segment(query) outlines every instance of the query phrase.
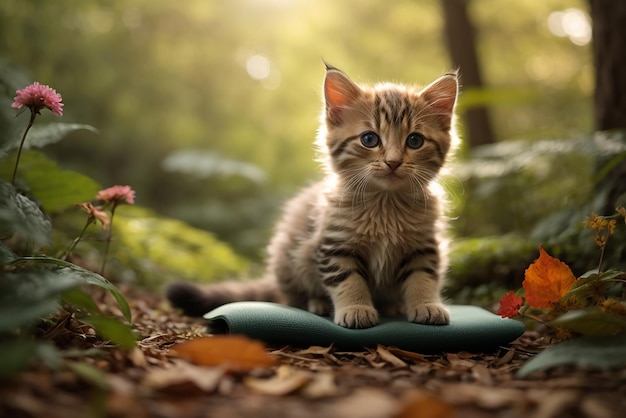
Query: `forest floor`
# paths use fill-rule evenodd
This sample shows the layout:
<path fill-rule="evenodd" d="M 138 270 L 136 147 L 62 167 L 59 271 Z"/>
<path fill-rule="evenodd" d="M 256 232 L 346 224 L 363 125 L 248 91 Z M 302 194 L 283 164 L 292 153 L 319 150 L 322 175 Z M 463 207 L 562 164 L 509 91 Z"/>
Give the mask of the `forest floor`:
<path fill-rule="evenodd" d="M 133 309 L 133 323 L 141 338 L 133 352 L 124 352 L 101 341 L 87 328 L 68 318 L 55 331 L 54 344 L 98 350 L 91 355 L 87 351 L 56 370 L 42 366 L 34 366 L 14 379 L 0 383 L 0 416 L 62 418 L 87 417 L 147 417 L 170 418 L 215 417 L 335 417 L 374 418 L 383 417 L 466 418 L 495 417 L 512 418 L 587 417 L 598 418 L 621 417 L 626 407 L 626 368 L 612 371 L 589 371 L 571 368 L 561 368 L 520 380 L 514 376 L 524 362 L 552 344 L 549 337 L 535 332 L 528 332 L 511 344 L 493 353 L 451 353 L 436 355 L 422 355 L 384 346 L 360 352 L 341 352 L 331 347 L 266 347 L 267 353 L 276 360 L 273 366 L 235 372 L 223 366 L 200 366 L 173 356 L 171 348 L 174 344 L 205 335 L 205 321 L 182 317 L 168 307 L 163 298 L 129 289 L 123 289 Z M 102 311 L 112 313 L 114 305 L 104 297 L 100 302 Z M 80 368 L 82 363 L 93 367 Z"/>

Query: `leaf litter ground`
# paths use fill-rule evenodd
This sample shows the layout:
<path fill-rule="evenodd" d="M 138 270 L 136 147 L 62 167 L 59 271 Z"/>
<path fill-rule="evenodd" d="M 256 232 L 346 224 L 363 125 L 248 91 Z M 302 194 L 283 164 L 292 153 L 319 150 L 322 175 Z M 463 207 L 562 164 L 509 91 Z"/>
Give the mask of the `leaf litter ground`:
<path fill-rule="evenodd" d="M 161 298 L 131 289 L 124 289 L 132 308 L 134 326 L 140 338 L 134 351 L 125 352 L 99 339 L 88 326 L 78 325 L 69 315 L 55 327 L 47 330 L 47 335 L 57 346 L 79 348 L 83 351 L 67 351 L 66 363 L 56 370 L 38 364 L 11 381 L 0 383 L 0 417 L 157 417 L 162 418 L 211 417 L 257 417 L 261 416 L 306 417 L 434 417 L 441 418 L 464 417 L 581 417 L 604 418 L 621 416 L 626 404 L 626 368 L 609 371 L 591 371 L 564 367 L 534 374 L 530 379 L 519 379 L 514 376 L 523 363 L 552 344 L 549 336 L 529 331 L 509 346 L 492 353 L 452 353 L 425 355 L 382 346 L 359 352 L 343 352 L 332 347 L 264 347 L 243 338 L 206 337 L 205 321 L 178 316 Z M 103 295 L 99 302 L 104 313 L 120 315 L 114 304 Z"/>

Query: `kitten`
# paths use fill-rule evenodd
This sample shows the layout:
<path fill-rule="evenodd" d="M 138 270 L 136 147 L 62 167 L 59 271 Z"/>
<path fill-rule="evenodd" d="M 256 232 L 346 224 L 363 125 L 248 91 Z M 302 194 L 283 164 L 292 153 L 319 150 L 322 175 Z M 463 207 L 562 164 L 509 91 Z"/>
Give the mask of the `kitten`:
<path fill-rule="evenodd" d="M 275 300 L 280 293 L 287 304 L 321 315 L 333 315 L 335 324 L 349 328 L 367 328 L 379 323 L 379 313 L 386 315 L 404 314 L 412 322 L 428 324 L 447 324 L 450 316 L 439 295 L 448 265 L 445 233 L 444 198 L 437 181 L 438 175 L 458 142 L 453 127 L 453 116 L 458 88 L 456 73 L 446 74 L 422 89 L 387 83 L 369 87 L 357 85 L 338 69 L 327 66 L 323 90 L 325 102 L 318 142 L 326 173 L 324 180 L 307 188 L 288 203 L 268 248 L 268 277 L 261 281 L 211 285 L 206 293 L 187 283 L 175 283 L 168 288 L 167 295 L 173 304 L 189 314 L 200 315 L 219 305 L 236 300 Z"/>

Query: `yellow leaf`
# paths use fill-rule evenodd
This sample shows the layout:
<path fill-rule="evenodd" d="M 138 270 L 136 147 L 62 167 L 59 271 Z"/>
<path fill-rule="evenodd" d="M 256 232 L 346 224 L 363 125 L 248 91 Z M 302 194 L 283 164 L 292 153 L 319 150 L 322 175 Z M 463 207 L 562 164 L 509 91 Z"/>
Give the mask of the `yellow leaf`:
<path fill-rule="evenodd" d="M 261 367 L 268 367 L 275 364 L 275 359 L 266 353 L 265 347 L 261 343 L 242 336 L 210 336 L 197 338 L 183 343 L 176 344 L 172 348 L 176 355 L 199 365 L 208 366 L 226 365 L 232 370 L 241 371 L 245 371 Z"/>
<path fill-rule="evenodd" d="M 551 256 L 540 246 L 540 257 L 532 263 L 525 272 L 525 278 L 523 282 L 523 286 L 525 290 L 525 298 L 530 306 L 536 308 L 549 308 L 569 291 L 576 279 L 574 275 L 568 266 L 557 258 Z"/>

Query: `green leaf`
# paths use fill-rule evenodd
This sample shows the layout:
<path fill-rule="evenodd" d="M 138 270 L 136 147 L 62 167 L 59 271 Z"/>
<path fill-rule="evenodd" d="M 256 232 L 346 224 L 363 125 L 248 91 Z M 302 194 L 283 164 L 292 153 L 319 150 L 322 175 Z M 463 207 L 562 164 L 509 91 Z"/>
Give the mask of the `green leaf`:
<path fill-rule="evenodd" d="M 607 271 L 601 274 L 599 278 L 599 281 L 604 282 L 609 282 L 613 281 L 618 282 L 625 282 L 626 280 L 624 280 L 626 277 L 626 273 L 621 271 L 614 271 L 610 270 L 612 271 Z"/>
<path fill-rule="evenodd" d="M 11 331 L 28 324 L 56 311 L 59 306 L 58 301 L 61 294 L 81 283 L 78 278 L 62 274 L 57 270 L 37 270 L 28 268 L 14 271 L 4 272 L 0 281 L 0 332 Z"/>
<path fill-rule="evenodd" d="M 517 377 L 522 378 L 526 377 L 535 372 L 565 365 L 571 365 L 583 368 L 598 370 L 617 368 L 626 365 L 626 334 L 619 334 L 619 335 L 603 337 L 582 337 L 557 344 L 545 350 L 524 364 L 524 365 L 517 373 Z"/>
<path fill-rule="evenodd" d="M 44 343 L 38 344 L 36 353 L 36 357 L 42 361 L 47 366 L 54 370 L 58 370 L 62 364 L 63 360 L 61 353 L 52 343 L 48 343 Z"/>
<path fill-rule="evenodd" d="M 99 313 L 100 311 L 97 305 L 91 296 L 79 288 L 73 288 L 66 292 L 62 296 L 62 300 L 66 303 L 70 305 L 75 308 L 81 309 L 89 313 Z"/>
<path fill-rule="evenodd" d="M 96 182 L 84 175 L 72 171 L 60 169 L 57 164 L 42 153 L 37 151 L 22 152 L 18 175 L 27 185 L 29 193 L 37 198 L 43 208 L 50 213 L 58 212 L 71 206 L 76 203 L 92 200 L 100 187 Z M 9 180 L 12 174 L 14 162 L 14 157 L 0 162 L 0 177 Z"/>
<path fill-rule="evenodd" d="M 105 350 L 98 348 L 92 347 L 87 349 L 73 348 L 68 348 L 64 349 L 61 353 L 64 359 L 81 359 L 87 357 L 99 358 L 103 358 L 109 355 Z"/>
<path fill-rule="evenodd" d="M 84 124 L 64 123 L 60 122 L 50 123 L 46 125 L 41 125 L 38 121 L 30 130 L 25 141 L 23 149 L 38 148 L 59 142 L 70 133 L 79 130 L 87 130 L 96 133 L 99 131 L 92 126 Z M 28 116 L 25 121 L 12 120 L 6 128 L 10 131 L 6 135 L 2 135 L 2 140 L 0 140 L 0 155 L 11 151 L 18 148 L 23 134 L 27 124 Z M 27 114 L 31 113 L 26 111 Z"/>
<path fill-rule="evenodd" d="M 626 159 L 626 152 L 622 152 L 614 156 L 605 164 L 601 168 L 598 172 L 594 175 L 593 180 L 596 184 L 605 178 L 612 170 Z"/>
<path fill-rule="evenodd" d="M 38 344 L 32 341 L 20 339 L 16 340 L 4 340 L 0 345 L 0 379 L 5 379 L 13 376 L 25 368 L 37 352 Z"/>
<path fill-rule="evenodd" d="M 619 333 L 626 332 L 626 319 L 600 309 L 596 307 L 591 307 L 582 309 L 570 311 L 562 315 L 556 319 L 548 323 L 550 325 L 561 326 L 584 335 L 595 336 L 603 336 L 614 335 Z"/>
<path fill-rule="evenodd" d="M 87 382 L 97 387 L 105 390 L 109 388 L 109 385 L 106 378 L 106 374 L 101 370 L 89 364 L 81 362 L 70 361 L 66 361 L 66 364 L 70 370 L 71 370 L 82 379 Z"/>
<path fill-rule="evenodd" d="M 117 319 L 113 317 L 97 315 L 92 315 L 84 317 L 78 318 L 78 320 L 93 327 L 97 334 L 117 344 L 122 348 L 126 350 L 132 350 L 135 346 L 136 338 L 129 326 L 121 322 Z"/>
<path fill-rule="evenodd" d="M 116 300 L 125 318 L 130 322 L 132 318 L 130 308 L 127 301 L 118 289 L 110 282 L 99 274 L 95 273 L 69 262 L 51 257 L 42 256 L 36 257 L 21 257 L 13 261 L 11 264 L 16 265 L 27 263 L 42 264 L 50 264 L 66 268 L 58 270 L 85 284 L 94 285 L 102 288 L 108 291 Z"/>
<path fill-rule="evenodd" d="M 35 201 L 23 195 L 17 193 L 13 185 L 5 181 L 0 180 L 0 238 L 7 239 L 11 239 L 6 244 L 12 249 L 17 252 L 26 253 L 30 253 L 34 250 L 47 246 L 50 242 L 52 231 L 50 220 L 45 216 Z"/>
<path fill-rule="evenodd" d="M 14 261 L 17 257 L 17 255 L 15 254 L 10 250 L 1 242 L 0 243 L 0 266 L 3 266 L 9 264 Z"/>
<path fill-rule="evenodd" d="M 15 237 L 20 239 L 29 253 L 34 249 L 40 249 L 49 245 L 51 240 L 52 230 L 52 226 L 50 221 L 47 217 L 41 210 L 36 202 L 29 198 L 20 194 L 15 195 L 18 212 L 18 216 L 15 228 Z"/>
<path fill-rule="evenodd" d="M 45 125 L 41 125 L 35 124 L 29 132 L 23 148 L 27 150 L 31 148 L 40 148 L 52 144 L 57 143 L 70 133 L 79 130 L 87 130 L 94 133 L 98 133 L 97 129 L 90 125 L 69 123 L 62 123 L 52 123 Z"/>

